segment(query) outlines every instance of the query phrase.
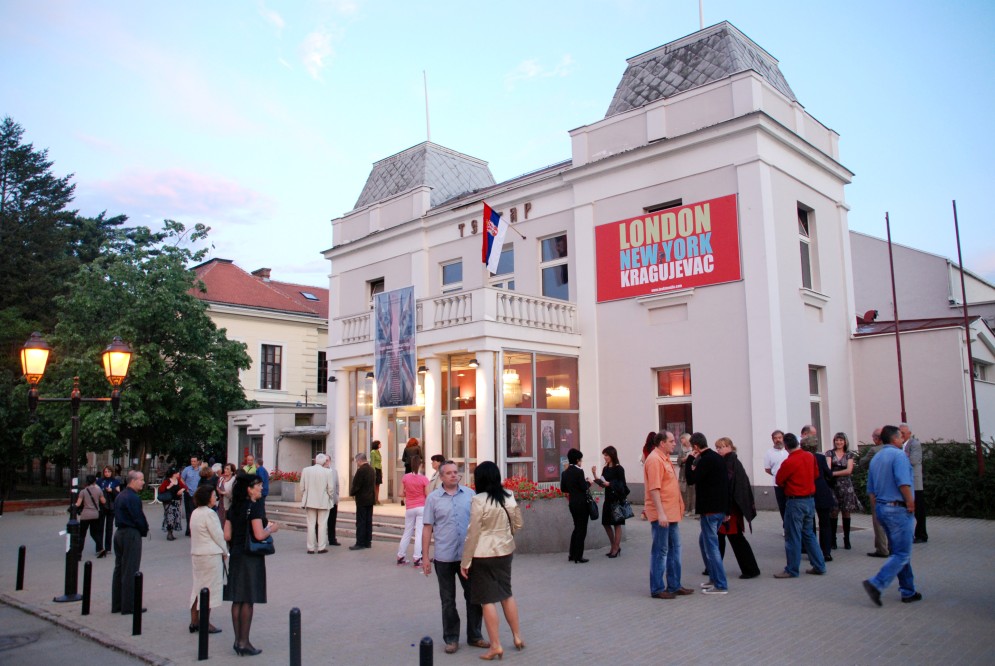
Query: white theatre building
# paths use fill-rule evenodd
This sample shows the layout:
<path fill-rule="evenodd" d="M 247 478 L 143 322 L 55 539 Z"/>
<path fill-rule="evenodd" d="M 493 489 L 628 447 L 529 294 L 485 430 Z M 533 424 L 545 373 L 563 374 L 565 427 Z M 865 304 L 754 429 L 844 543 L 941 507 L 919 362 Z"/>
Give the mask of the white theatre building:
<path fill-rule="evenodd" d="M 410 435 L 423 441 L 426 457 L 438 452 L 472 469 L 477 461 L 496 460 L 505 475 L 521 475 L 540 482 L 557 481 L 568 448 L 581 447 L 586 465 L 601 464 L 601 448 L 614 444 L 634 489 L 641 486 L 640 450 L 647 433 L 662 428 L 731 437 L 755 485 L 771 485 L 761 462 L 774 428 L 798 432 L 803 424 L 816 423 L 822 437 L 839 429 L 857 435 L 850 347 L 856 328 L 845 189 L 853 174 L 840 162 L 837 134 L 810 115 L 795 97 L 773 57 L 730 24 L 724 22 L 630 59 L 604 118 L 571 131 L 571 159 L 497 184 L 484 161 L 426 141 L 376 163 L 353 210 L 333 221 L 332 245 L 323 255 L 331 262 L 328 364 L 330 445 L 344 481 L 354 466 L 344 462 L 376 440 L 383 442 L 384 499 L 398 496 L 401 448 Z M 418 373 L 415 405 L 393 409 L 376 407 L 372 295 L 408 287 L 414 287 Z M 511 222 L 496 276 L 481 262 L 484 201 Z"/>

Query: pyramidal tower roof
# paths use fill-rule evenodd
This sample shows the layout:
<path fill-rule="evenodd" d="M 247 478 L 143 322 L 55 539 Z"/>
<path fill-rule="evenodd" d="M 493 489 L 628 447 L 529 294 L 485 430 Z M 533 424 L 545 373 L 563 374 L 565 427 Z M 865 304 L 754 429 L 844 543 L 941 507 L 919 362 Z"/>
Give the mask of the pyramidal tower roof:
<path fill-rule="evenodd" d="M 430 203 L 433 207 L 458 196 L 496 184 L 486 162 L 430 142 L 426 141 L 375 163 L 356 204 L 355 209 L 364 207 L 421 186 L 431 186 Z"/>
<path fill-rule="evenodd" d="M 731 24 L 724 21 L 715 25 L 627 60 L 628 66 L 619 84 L 605 117 L 609 117 L 748 70 L 754 70 L 792 101 L 798 101 L 778 67 L 778 61 Z"/>

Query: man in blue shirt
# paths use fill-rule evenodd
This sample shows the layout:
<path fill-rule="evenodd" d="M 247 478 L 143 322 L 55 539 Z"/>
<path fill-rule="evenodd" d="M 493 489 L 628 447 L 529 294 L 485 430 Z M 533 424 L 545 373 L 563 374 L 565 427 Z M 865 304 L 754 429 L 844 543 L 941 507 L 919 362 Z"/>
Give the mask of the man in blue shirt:
<path fill-rule="evenodd" d="M 181 479 L 187 487 L 187 492 L 183 494 L 183 499 L 186 518 L 186 528 L 185 535 L 190 538 L 189 521 L 190 517 L 194 509 L 193 495 L 197 488 L 200 482 L 200 474 L 201 464 L 198 456 L 191 456 L 190 461 L 190 465 L 181 471 Z"/>
<path fill-rule="evenodd" d="M 480 605 L 470 603 L 470 581 L 459 575 L 460 564 L 463 548 L 469 525 L 471 501 L 475 494 L 473 490 L 459 483 L 460 476 L 455 462 L 448 460 L 439 467 L 441 486 L 427 496 L 423 516 L 423 571 L 426 576 L 431 574 L 433 559 L 428 556 L 433 534 L 435 538 L 434 558 L 442 605 L 445 652 L 449 654 L 455 653 L 459 648 L 460 619 L 456 606 L 455 579 L 462 585 L 467 615 L 467 643 L 473 647 L 490 648 L 490 643 L 482 638 L 482 609 Z"/>
<path fill-rule="evenodd" d="M 127 487 L 114 500 L 114 518 L 117 530 L 114 536 L 115 563 L 112 580 L 112 598 L 111 609 L 113 613 L 131 614 L 135 612 L 145 612 L 146 608 L 134 609 L 134 578 L 140 567 L 142 551 L 142 538 L 148 534 L 149 525 L 143 511 L 139 494 L 145 485 L 143 472 L 132 470 L 127 473 Z"/>
<path fill-rule="evenodd" d="M 911 563 L 915 505 L 913 490 L 913 472 L 911 463 L 903 451 L 903 439 L 899 428 L 889 425 L 882 428 L 881 437 L 884 446 L 871 460 L 867 481 L 867 490 L 872 510 L 887 533 L 891 554 L 875 576 L 862 582 L 865 590 L 874 604 L 881 606 L 881 594 L 897 575 L 902 603 L 909 603 L 921 600 L 923 595 L 916 591 Z"/>
<path fill-rule="evenodd" d="M 261 456 L 256 460 L 256 473 L 262 481 L 262 500 L 265 501 L 265 499 L 269 494 L 270 476 L 268 471 L 264 466 L 264 462 Z"/>

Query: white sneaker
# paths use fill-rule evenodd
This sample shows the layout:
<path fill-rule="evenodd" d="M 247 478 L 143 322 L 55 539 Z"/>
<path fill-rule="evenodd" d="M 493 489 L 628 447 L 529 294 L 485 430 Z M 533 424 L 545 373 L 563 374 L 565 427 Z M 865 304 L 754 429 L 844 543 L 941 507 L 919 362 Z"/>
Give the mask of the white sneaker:
<path fill-rule="evenodd" d="M 724 595 L 728 594 L 728 590 L 722 590 L 712 587 L 707 587 L 702 590 L 702 594 L 709 595 Z"/>
<path fill-rule="evenodd" d="M 709 589 L 714 587 L 714 583 L 710 581 L 700 583 L 700 587 L 703 589 Z"/>

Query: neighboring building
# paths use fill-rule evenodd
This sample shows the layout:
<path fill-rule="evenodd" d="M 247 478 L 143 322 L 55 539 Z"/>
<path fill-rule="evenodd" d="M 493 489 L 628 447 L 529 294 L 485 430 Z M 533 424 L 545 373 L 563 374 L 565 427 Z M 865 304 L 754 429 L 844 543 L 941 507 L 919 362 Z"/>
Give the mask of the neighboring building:
<path fill-rule="evenodd" d="M 229 414 L 229 461 L 239 461 L 248 452 L 266 458 L 268 468 L 296 469 L 309 456 L 315 440 L 321 440 L 320 452 L 324 450 L 327 432 L 325 409 L 328 383 L 326 359 L 328 300 L 328 289 L 271 280 L 269 268 L 258 269 L 250 274 L 226 259 L 213 259 L 193 268 L 204 289 L 193 288 L 190 293 L 208 304 L 208 314 L 217 326 L 227 330 L 228 338 L 245 343 L 252 362 L 250 368 L 241 373 L 240 378 L 247 399 L 257 402 L 259 409 L 234 411 Z M 289 437 L 291 441 L 281 445 L 280 460 L 276 459 L 278 441 Z"/>
<path fill-rule="evenodd" d="M 761 460 L 774 427 L 797 432 L 804 423 L 816 422 L 822 432 L 852 429 L 856 421 L 850 359 L 855 317 L 844 187 L 853 175 L 839 162 L 838 135 L 806 112 L 782 76 L 776 60 L 729 23 L 724 22 L 630 59 L 605 118 L 571 131 L 571 159 L 502 183 L 494 183 L 485 162 L 426 141 L 376 163 L 354 210 L 333 221 L 333 246 L 323 253 L 331 262 L 328 360 L 337 382 L 329 413 L 340 474 L 350 473 L 345 461 L 376 438 L 384 442 L 384 496 L 398 494 L 400 448 L 410 435 L 423 440 L 426 456 L 439 452 L 472 469 L 478 460 L 496 460 L 504 473 L 554 483 L 570 446 L 582 448 L 586 465 L 599 464 L 602 447 L 614 444 L 638 494 L 640 448 L 647 432 L 663 428 L 732 437 L 754 482 L 768 483 Z M 414 287 L 418 366 L 416 405 L 382 410 L 374 406 L 372 295 L 404 287 Z M 481 261 L 482 206 L 484 201 L 511 221 L 496 276 L 488 273 Z"/>

